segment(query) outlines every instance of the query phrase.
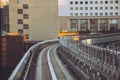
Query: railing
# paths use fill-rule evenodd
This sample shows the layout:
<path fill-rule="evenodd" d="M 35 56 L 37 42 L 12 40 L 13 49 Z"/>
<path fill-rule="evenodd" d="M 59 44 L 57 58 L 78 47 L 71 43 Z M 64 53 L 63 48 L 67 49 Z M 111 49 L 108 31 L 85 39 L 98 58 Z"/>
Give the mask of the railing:
<path fill-rule="evenodd" d="M 28 74 L 30 74 L 29 71 L 31 67 L 32 64 L 33 66 L 32 62 L 38 60 L 37 59 L 38 58 L 35 58 L 36 60 L 34 60 L 34 55 L 35 56 L 40 54 L 37 54 L 36 50 L 37 51 L 38 51 L 42 48 L 48 46 L 48 44 L 52 44 L 54 42 L 58 42 L 58 39 L 53 39 L 55 40 L 48 40 L 41 42 L 38 43 L 34 45 L 27 51 L 23 57 L 14 70 L 8 79 L 9 80 L 22 80 L 20 79 L 25 80 L 31 80 L 29 79 L 28 78 Z M 33 78 L 30 79 L 33 80 Z M 35 75 L 30 75 L 33 76 Z M 40 47 L 41 46 L 43 47 Z"/>

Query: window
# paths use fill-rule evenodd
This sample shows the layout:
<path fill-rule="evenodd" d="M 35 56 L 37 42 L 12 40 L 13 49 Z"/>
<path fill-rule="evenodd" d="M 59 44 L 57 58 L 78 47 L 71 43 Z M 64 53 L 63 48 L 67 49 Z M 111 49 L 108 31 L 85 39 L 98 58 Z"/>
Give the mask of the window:
<path fill-rule="evenodd" d="M 70 10 L 73 10 L 73 7 L 70 7 Z"/>
<path fill-rule="evenodd" d="M 75 7 L 75 10 L 78 10 L 78 7 Z"/>
<path fill-rule="evenodd" d="M 116 4 L 118 4 L 118 1 L 115 1 Z"/>
<path fill-rule="evenodd" d="M 77 0 L 76 2 L 75 0 L 75 4 L 78 4 Z"/>
<path fill-rule="evenodd" d="M 93 4 L 93 1 L 90 1 L 90 4 Z"/>
<path fill-rule="evenodd" d="M 100 4 L 103 4 L 103 1 L 100 1 Z"/>
<path fill-rule="evenodd" d="M 80 10 L 83 10 L 83 7 L 80 7 Z"/>
<path fill-rule="evenodd" d="M 78 16 L 78 13 L 75 13 L 75 16 Z"/>
<path fill-rule="evenodd" d="M 73 4 L 72 0 L 70 3 L 71 4 Z"/>
<path fill-rule="evenodd" d="M 108 4 L 108 1 L 105 1 L 105 4 Z"/>
<path fill-rule="evenodd" d="M 86 16 L 88 16 L 88 13 L 85 13 Z"/>
<path fill-rule="evenodd" d="M 91 16 L 93 16 L 93 13 L 90 13 Z"/>
<path fill-rule="evenodd" d="M 18 33 L 22 33 L 21 34 L 23 33 L 23 29 L 18 29 Z"/>
<path fill-rule="evenodd" d="M 88 4 L 88 1 L 85 1 L 85 4 Z"/>
<path fill-rule="evenodd" d="M 90 10 L 93 10 L 93 7 L 90 7 Z"/>
<path fill-rule="evenodd" d="M 28 4 L 23 4 L 23 9 L 28 9 Z"/>
<path fill-rule="evenodd" d="M 113 8 L 114 7 L 110 7 L 111 11 Z"/>
<path fill-rule="evenodd" d="M 118 12 L 115 12 L 115 15 L 118 15 Z"/>
<path fill-rule="evenodd" d="M 95 7 L 95 10 L 98 10 L 98 7 Z"/>
<path fill-rule="evenodd" d="M 103 14 L 104 13 L 100 13 L 101 17 Z"/>
<path fill-rule="evenodd" d="M 83 13 L 80 13 L 81 16 L 83 16 Z"/>
<path fill-rule="evenodd" d="M 23 19 L 18 19 L 18 24 L 23 24 Z"/>
<path fill-rule="evenodd" d="M 81 4 L 83 4 L 82 0 L 80 3 Z"/>
<path fill-rule="evenodd" d="M 103 10 L 103 7 L 100 7 L 100 10 Z"/>
<path fill-rule="evenodd" d="M 26 39 L 29 39 L 29 34 L 26 34 Z"/>
<path fill-rule="evenodd" d="M 105 7 L 106 10 L 108 10 L 108 7 Z"/>
<path fill-rule="evenodd" d="M 95 16 L 99 15 L 97 14 L 99 13 L 95 13 Z"/>
<path fill-rule="evenodd" d="M 115 9 L 118 10 L 118 6 L 116 6 Z"/>
<path fill-rule="evenodd" d="M 18 9 L 18 14 L 23 14 L 23 9 Z"/>
<path fill-rule="evenodd" d="M 95 4 L 98 4 L 98 1 L 95 1 Z"/>
<path fill-rule="evenodd" d="M 73 16 L 73 13 L 70 13 L 70 16 Z"/>
<path fill-rule="evenodd" d="M 108 13 L 105 13 L 105 15 L 108 15 Z"/>
<path fill-rule="evenodd" d="M 112 11 L 111 13 L 110 11 L 110 15 L 113 15 Z"/>
<path fill-rule="evenodd" d="M 88 10 L 88 7 L 85 7 L 85 10 Z"/>
<path fill-rule="evenodd" d="M 28 14 L 23 14 L 23 19 L 28 19 L 29 18 Z"/>
<path fill-rule="evenodd" d="M 111 4 L 113 4 L 113 1 L 110 1 Z"/>
<path fill-rule="evenodd" d="M 23 27 L 23 29 L 29 29 L 29 25 L 28 24 L 24 24 Z"/>

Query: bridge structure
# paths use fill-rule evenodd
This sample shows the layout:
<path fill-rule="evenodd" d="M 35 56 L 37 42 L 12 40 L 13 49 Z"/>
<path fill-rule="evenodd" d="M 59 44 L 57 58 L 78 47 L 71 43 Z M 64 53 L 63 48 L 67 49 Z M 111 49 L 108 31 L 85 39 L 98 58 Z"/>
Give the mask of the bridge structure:
<path fill-rule="evenodd" d="M 106 35 L 102 34 L 82 36 L 80 35 L 76 36 L 60 36 L 60 38 L 59 39 L 44 41 L 36 44 L 29 49 L 21 60 L 16 68 L 11 75 L 8 80 L 43 80 L 47 79 L 54 80 L 58 80 L 62 79 L 67 80 L 110 80 L 119 80 L 120 78 L 120 38 L 119 33 L 117 34 L 112 34 Z M 53 47 L 50 48 L 51 45 L 55 46 L 52 48 Z M 58 57 L 59 59 L 59 60 L 57 59 Z M 55 50 L 50 50 L 53 49 Z M 67 71 L 66 69 L 67 67 Z"/>

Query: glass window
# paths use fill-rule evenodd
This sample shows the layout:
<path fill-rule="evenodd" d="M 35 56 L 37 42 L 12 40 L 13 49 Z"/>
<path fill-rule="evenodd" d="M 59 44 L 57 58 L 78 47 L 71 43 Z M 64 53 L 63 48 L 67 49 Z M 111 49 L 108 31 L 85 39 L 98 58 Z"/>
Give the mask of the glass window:
<path fill-rule="evenodd" d="M 114 7 L 110 7 L 111 11 L 113 8 Z"/>
<path fill-rule="evenodd" d="M 22 33 L 21 34 L 23 33 L 23 29 L 18 29 L 18 33 Z"/>
<path fill-rule="evenodd" d="M 81 2 L 80 0 L 80 4 L 83 4 L 82 0 Z"/>
<path fill-rule="evenodd" d="M 105 13 L 105 15 L 108 15 L 108 13 Z"/>
<path fill-rule="evenodd" d="M 23 9 L 18 9 L 18 14 L 23 14 Z"/>
<path fill-rule="evenodd" d="M 75 7 L 75 10 L 78 10 L 78 7 Z"/>
<path fill-rule="evenodd" d="M 78 4 L 78 1 L 75 1 L 75 4 Z"/>
<path fill-rule="evenodd" d="M 70 0 L 70 4 L 73 4 L 72 0 L 71 2 Z"/>
<path fill-rule="evenodd" d="M 29 18 L 28 14 L 23 14 L 23 19 L 28 19 Z"/>
<path fill-rule="evenodd" d="M 113 15 L 112 11 L 111 13 L 110 11 L 110 15 Z"/>
<path fill-rule="evenodd" d="M 23 9 L 28 9 L 28 4 L 23 4 Z"/>
<path fill-rule="evenodd" d="M 85 1 L 85 4 L 88 4 L 88 1 Z"/>
<path fill-rule="evenodd" d="M 95 4 L 98 4 L 98 1 L 95 1 Z"/>
<path fill-rule="evenodd" d="M 18 19 L 18 24 L 23 24 L 23 19 Z"/>
<path fill-rule="evenodd" d="M 99 15 L 97 14 L 99 13 L 95 13 L 95 16 Z"/>
<path fill-rule="evenodd" d="M 118 10 L 118 6 L 116 6 L 115 9 Z"/>
<path fill-rule="evenodd" d="M 108 4 L 108 1 L 105 1 L 105 4 Z"/>
<path fill-rule="evenodd" d="M 85 10 L 88 10 L 88 7 L 85 7 Z"/>
<path fill-rule="evenodd" d="M 108 10 L 108 7 L 105 7 L 106 10 Z"/>
<path fill-rule="evenodd" d="M 28 24 L 24 24 L 23 27 L 23 29 L 29 29 L 29 25 Z"/>
<path fill-rule="evenodd" d="M 80 10 L 83 10 L 83 7 L 80 7 Z"/>
<path fill-rule="evenodd" d="M 118 15 L 118 12 L 115 12 L 115 15 Z"/>
<path fill-rule="evenodd" d="M 95 10 L 98 10 L 98 7 L 95 7 Z"/>
<path fill-rule="evenodd" d="M 70 10 L 73 10 L 73 7 L 70 7 Z"/>
<path fill-rule="evenodd" d="M 91 16 L 93 16 L 93 13 L 90 13 Z"/>
<path fill-rule="evenodd" d="M 78 13 L 75 13 L 75 16 L 78 16 Z"/>
<path fill-rule="evenodd" d="M 101 17 L 103 14 L 104 13 L 100 13 Z"/>
<path fill-rule="evenodd" d="M 93 7 L 90 7 L 90 10 L 93 10 Z"/>
<path fill-rule="evenodd" d="M 103 10 L 103 7 L 100 7 L 100 10 Z"/>
<path fill-rule="evenodd" d="M 100 1 L 100 4 L 103 4 L 103 1 Z"/>
<path fill-rule="evenodd" d="M 90 4 L 93 4 L 93 1 L 90 1 Z"/>
<path fill-rule="evenodd" d="M 116 0 L 115 3 L 118 4 L 118 1 Z"/>
<path fill-rule="evenodd" d="M 83 16 L 83 13 L 80 13 L 81 16 Z"/>
<path fill-rule="evenodd" d="M 70 16 L 73 16 L 73 13 L 70 13 Z"/>
<path fill-rule="evenodd" d="M 86 16 L 88 16 L 88 13 L 85 13 Z"/>
<path fill-rule="evenodd" d="M 110 1 L 111 4 L 113 4 L 113 1 Z"/>

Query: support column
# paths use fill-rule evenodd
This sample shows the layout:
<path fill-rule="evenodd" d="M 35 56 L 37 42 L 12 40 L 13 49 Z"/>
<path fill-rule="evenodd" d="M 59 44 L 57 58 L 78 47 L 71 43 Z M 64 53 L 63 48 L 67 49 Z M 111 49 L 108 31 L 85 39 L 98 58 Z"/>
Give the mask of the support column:
<path fill-rule="evenodd" d="M 110 22 L 108 18 L 108 30 L 110 30 Z"/>
<path fill-rule="evenodd" d="M 80 31 L 80 20 L 78 18 L 78 31 Z"/>
<path fill-rule="evenodd" d="M 100 31 L 100 19 L 98 19 L 98 31 Z"/>
<path fill-rule="evenodd" d="M 88 30 L 90 30 L 90 19 L 88 19 Z"/>
<path fill-rule="evenodd" d="M 120 18 L 118 18 L 118 30 L 120 30 Z"/>
<path fill-rule="evenodd" d="M 71 30 L 70 25 L 70 19 L 67 19 L 67 30 L 70 31 Z"/>

